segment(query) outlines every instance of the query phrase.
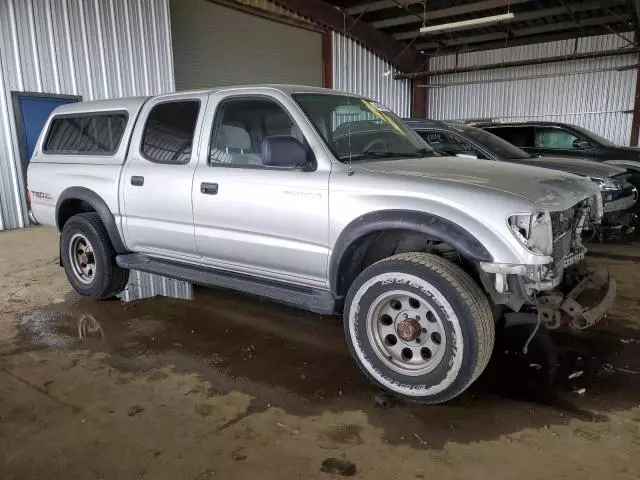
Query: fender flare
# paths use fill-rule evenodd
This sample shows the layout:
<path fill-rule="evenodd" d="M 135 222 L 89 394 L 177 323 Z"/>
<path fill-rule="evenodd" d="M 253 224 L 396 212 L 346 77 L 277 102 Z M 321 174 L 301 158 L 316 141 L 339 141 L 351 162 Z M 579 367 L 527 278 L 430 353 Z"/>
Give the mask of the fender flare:
<path fill-rule="evenodd" d="M 56 225 L 59 231 L 63 230 L 59 218 L 60 218 L 59 211 L 64 202 L 68 200 L 80 200 L 85 202 L 90 205 L 99 215 L 108 234 L 113 247 L 116 253 L 123 254 L 128 252 L 116 224 L 115 218 L 104 200 L 98 194 L 91 190 L 84 187 L 75 186 L 65 189 L 58 198 L 55 211 Z"/>
<path fill-rule="evenodd" d="M 443 241 L 462 253 L 466 257 L 477 261 L 492 262 L 493 258 L 484 245 L 466 230 L 454 223 L 442 217 L 418 211 L 406 210 L 385 210 L 366 213 L 351 222 L 341 231 L 332 250 L 329 265 L 329 286 L 333 293 L 341 296 L 341 281 L 340 274 L 343 268 L 349 249 L 356 241 L 369 234 L 378 231 L 403 229 L 425 234 Z"/>

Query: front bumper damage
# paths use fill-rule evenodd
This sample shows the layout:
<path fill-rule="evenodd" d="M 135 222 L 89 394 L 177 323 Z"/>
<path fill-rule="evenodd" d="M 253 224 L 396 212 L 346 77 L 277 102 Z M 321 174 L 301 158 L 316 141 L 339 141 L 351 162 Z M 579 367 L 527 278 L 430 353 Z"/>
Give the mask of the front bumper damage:
<path fill-rule="evenodd" d="M 582 330 L 592 327 L 605 317 L 608 310 L 612 307 L 616 293 L 616 283 L 614 278 L 610 276 L 606 278 L 595 272 L 590 272 L 581 278 L 574 287 L 565 294 L 556 291 L 541 295 L 537 298 L 538 314 L 542 322 L 547 328 L 552 330 L 564 328 L 569 328 L 575 330 Z"/>

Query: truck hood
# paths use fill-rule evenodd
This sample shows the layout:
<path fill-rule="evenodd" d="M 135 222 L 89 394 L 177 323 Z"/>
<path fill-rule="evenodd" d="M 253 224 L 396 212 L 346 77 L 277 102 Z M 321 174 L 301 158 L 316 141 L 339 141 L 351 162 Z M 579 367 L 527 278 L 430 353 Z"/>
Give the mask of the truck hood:
<path fill-rule="evenodd" d="M 458 185 L 467 185 L 487 188 L 522 197 L 536 204 L 540 209 L 553 211 L 564 210 L 589 197 L 598 194 L 598 188 L 591 182 L 577 176 L 558 171 L 524 165 L 517 165 L 506 162 L 500 162 L 452 157 L 431 157 L 367 162 L 355 164 L 354 168 L 376 172 L 452 182 Z M 464 195 L 463 188 L 456 188 L 455 195 Z"/>
<path fill-rule="evenodd" d="M 533 157 L 529 159 L 510 159 L 502 160 L 511 163 L 528 165 L 564 171 L 578 175 L 600 178 L 609 178 L 624 173 L 625 169 L 617 167 L 607 164 L 590 160 L 576 158 L 550 157 Z"/>

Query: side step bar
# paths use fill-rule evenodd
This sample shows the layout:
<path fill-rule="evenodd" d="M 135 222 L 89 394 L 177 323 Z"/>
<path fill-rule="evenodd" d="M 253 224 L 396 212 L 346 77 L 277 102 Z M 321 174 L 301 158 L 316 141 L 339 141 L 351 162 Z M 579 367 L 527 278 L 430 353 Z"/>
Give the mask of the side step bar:
<path fill-rule="evenodd" d="M 225 271 L 157 259 L 141 254 L 123 254 L 116 257 L 117 264 L 122 268 L 157 274 L 199 285 L 224 288 L 234 290 L 321 314 L 330 315 L 336 313 L 336 300 L 331 292 L 311 288 L 299 287 Z"/>

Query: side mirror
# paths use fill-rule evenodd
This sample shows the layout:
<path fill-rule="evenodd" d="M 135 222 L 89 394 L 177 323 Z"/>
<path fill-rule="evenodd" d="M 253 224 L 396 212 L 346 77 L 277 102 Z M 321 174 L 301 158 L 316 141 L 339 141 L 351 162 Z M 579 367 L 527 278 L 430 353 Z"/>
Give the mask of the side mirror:
<path fill-rule="evenodd" d="M 573 142 L 572 144 L 573 148 L 579 150 L 583 150 L 587 149 L 591 147 L 591 144 L 587 141 L 582 139 L 576 138 Z"/>
<path fill-rule="evenodd" d="M 276 135 L 264 138 L 261 147 L 261 157 L 263 165 L 267 166 L 285 168 L 291 168 L 304 167 L 308 165 L 308 152 L 301 142 L 292 136 L 282 135 Z"/>
<path fill-rule="evenodd" d="M 463 158 L 476 159 L 478 158 L 475 152 L 469 151 L 471 152 L 459 152 L 455 154 L 456 157 Z"/>

